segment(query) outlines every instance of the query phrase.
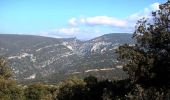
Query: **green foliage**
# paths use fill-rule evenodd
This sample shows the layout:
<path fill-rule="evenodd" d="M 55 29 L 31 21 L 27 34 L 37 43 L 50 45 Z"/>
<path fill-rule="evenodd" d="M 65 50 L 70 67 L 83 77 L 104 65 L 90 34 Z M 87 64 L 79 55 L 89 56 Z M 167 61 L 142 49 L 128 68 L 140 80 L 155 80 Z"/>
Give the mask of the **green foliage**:
<path fill-rule="evenodd" d="M 7 63 L 5 59 L 1 58 L 0 59 L 0 78 L 8 79 L 11 78 L 12 74 L 7 65 Z"/>
<path fill-rule="evenodd" d="M 90 75 L 90 76 L 84 78 L 84 80 L 87 84 L 88 85 L 93 85 L 97 84 L 98 81 L 96 77 Z"/>
<path fill-rule="evenodd" d="M 113 82 L 108 80 L 104 80 L 98 81 L 96 77 L 92 76 L 87 76 L 89 77 L 84 78 L 84 81 L 79 79 L 74 78 L 72 79 L 67 80 L 59 85 L 59 87 L 57 95 L 57 99 L 60 100 L 110 100 L 125 99 L 125 95 L 126 95 L 130 92 L 131 88 L 129 80 L 113 81 Z"/>
<path fill-rule="evenodd" d="M 18 86 L 15 81 L 11 79 L 12 74 L 11 73 L 11 72 L 7 66 L 5 65 L 7 64 L 5 59 L 1 58 L 0 59 L 0 100 L 23 100 L 23 93 L 21 87 Z"/>
<path fill-rule="evenodd" d="M 23 95 L 22 88 L 18 86 L 17 85 L 15 82 L 16 81 L 10 80 L 0 79 L 0 100 L 23 100 Z"/>
<path fill-rule="evenodd" d="M 126 44 L 118 48 L 117 53 L 119 53 L 119 59 L 121 59 L 125 64 L 123 68 L 128 74 L 130 79 L 133 86 L 133 88 L 126 97 L 126 99 L 135 100 L 169 100 L 170 98 L 170 1 L 168 0 L 166 3 L 162 4 L 158 7 L 161 9 L 154 12 L 152 12 L 153 19 L 148 20 L 144 18 L 138 21 L 136 27 L 136 29 L 133 35 L 133 37 L 136 41 L 137 43 L 133 46 L 128 45 Z"/>
<path fill-rule="evenodd" d="M 129 75 L 130 80 L 131 78 L 132 83 L 136 84 L 136 83 L 140 84 L 144 86 L 153 86 L 160 87 L 164 86 L 169 87 L 170 85 L 170 27 L 170 18 L 169 20 L 170 14 L 170 1 L 167 1 L 166 3 L 159 6 L 160 10 L 156 11 L 157 12 L 152 12 L 153 18 L 153 19 L 148 20 L 144 18 L 138 21 L 135 32 L 134 31 L 133 37 L 136 41 L 137 42 L 135 46 L 124 45 L 120 47 L 119 48 L 117 52 L 120 54 L 120 58 L 127 62 L 124 67 L 124 69 Z"/>
<path fill-rule="evenodd" d="M 83 97 L 84 99 L 84 94 L 85 82 L 82 80 L 76 78 L 73 78 L 69 79 L 59 85 L 59 90 L 57 95 L 57 99 L 60 100 L 84 100 Z"/>
<path fill-rule="evenodd" d="M 126 97 L 127 99 L 134 100 L 169 100 L 170 98 L 170 90 L 165 88 L 161 88 L 157 89 L 154 87 L 144 88 L 137 84 L 136 86 L 135 84 L 134 90 L 129 93 Z"/>
<path fill-rule="evenodd" d="M 51 94 L 49 90 L 48 92 L 48 87 L 41 83 L 36 83 L 32 84 L 27 87 L 26 88 L 24 91 L 24 93 L 26 100 L 52 100 L 52 94 Z"/>

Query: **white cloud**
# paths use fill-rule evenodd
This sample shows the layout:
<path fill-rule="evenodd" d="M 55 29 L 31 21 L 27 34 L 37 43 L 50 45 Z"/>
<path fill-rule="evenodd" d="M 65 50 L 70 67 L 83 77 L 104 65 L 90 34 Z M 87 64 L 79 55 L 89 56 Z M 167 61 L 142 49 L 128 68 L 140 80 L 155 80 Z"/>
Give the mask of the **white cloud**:
<path fill-rule="evenodd" d="M 160 3 L 157 2 L 152 4 L 149 6 L 153 9 L 151 10 L 158 10 L 159 8 Z"/>
<path fill-rule="evenodd" d="M 67 35 L 72 35 L 76 34 L 80 32 L 80 29 L 78 28 L 71 27 L 73 28 L 65 28 L 57 29 L 58 34 L 59 33 L 63 33 Z"/>
<path fill-rule="evenodd" d="M 116 26 L 121 27 L 126 25 L 126 21 L 124 20 L 118 19 L 113 17 L 105 16 L 93 16 L 95 17 L 90 17 L 76 18 L 71 18 L 69 21 L 70 24 L 72 25 L 76 25 L 80 24 L 81 26 L 81 24 L 93 26 L 103 25 L 108 26 Z"/>
<path fill-rule="evenodd" d="M 93 17 L 90 17 L 85 19 L 86 21 L 85 20 L 86 24 L 91 25 L 102 25 L 115 26 L 121 27 L 126 25 L 126 21 L 118 19 L 113 17 L 103 16 L 97 16 Z"/>
<path fill-rule="evenodd" d="M 69 20 L 69 24 L 73 26 L 75 26 L 79 23 L 77 23 L 77 19 L 76 18 L 72 18 Z"/>

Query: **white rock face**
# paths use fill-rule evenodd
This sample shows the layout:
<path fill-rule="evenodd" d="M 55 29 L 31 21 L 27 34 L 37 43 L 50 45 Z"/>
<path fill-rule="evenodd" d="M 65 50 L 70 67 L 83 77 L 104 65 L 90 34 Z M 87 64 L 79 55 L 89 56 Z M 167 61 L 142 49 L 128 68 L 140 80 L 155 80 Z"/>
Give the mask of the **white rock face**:
<path fill-rule="evenodd" d="M 32 54 L 24 53 L 22 53 L 15 56 L 12 56 L 8 57 L 8 60 L 13 59 L 22 59 L 26 57 L 30 57 L 30 61 L 35 62 L 36 62 L 36 57 Z"/>
<path fill-rule="evenodd" d="M 108 49 L 106 47 L 102 49 L 101 52 L 102 53 L 106 51 Z"/>
<path fill-rule="evenodd" d="M 104 68 L 99 70 L 103 71 L 108 71 L 116 69 L 114 68 Z"/>
<path fill-rule="evenodd" d="M 118 66 L 115 67 L 121 69 L 124 67 L 122 65 L 118 65 Z"/>
<path fill-rule="evenodd" d="M 63 42 L 62 45 L 66 46 L 68 49 L 73 50 L 73 47 L 71 45 L 70 46 L 68 42 Z"/>
<path fill-rule="evenodd" d="M 74 72 L 72 73 L 68 73 L 73 75 L 74 74 L 80 74 L 82 72 Z"/>
<path fill-rule="evenodd" d="M 73 50 L 72 46 L 68 45 L 67 48 L 70 48 L 68 49 Z"/>
<path fill-rule="evenodd" d="M 87 73 L 88 72 L 96 72 L 100 70 L 98 69 L 92 69 L 84 71 Z"/>
<path fill-rule="evenodd" d="M 41 51 L 43 49 L 53 47 L 61 45 L 59 44 L 53 44 L 55 45 L 50 45 L 37 49 L 36 52 Z"/>
<path fill-rule="evenodd" d="M 33 61 L 34 60 L 35 60 L 34 56 L 35 55 L 26 53 L 22 53 L 15 56 L 11 56 L 7 58 L 10 59 L 17 59 L 15 58 L 20 59 L 27 57 L 31 57 Z"/>
<path fill-rule="evenodd" d="M 17 71 L 13 70 L 15 71 L 13 72 L 18 74 L 19 72 L 19 70 L 15 70 Z"/>
<path fill-rule="evenodd" d="M 102 42 L 98 42 L 94 44 L 91 50 L 91 52 L 95 52 L 102 49 L 102 48 L 107 46 L 111 44 L 112 43 L 108 43 L 103 41 Z"/>
<path fill-rule="evenodd" d="M 89 69 L 84 71 L 85 73 L 92 72 L 107 71 L 115 70 L 115 68 L 103 68 L 101 69 Z M 74 71 L 68 74 L 77 74 L 82 73 L 84 72 L 80 72 Z"/>
<path fill-rule="evenodd" d="M 24 79 L 34 79 L 36 76 L 36 74 L 32 74 L 32 75 Z"/>
<path fill-rule="evenodd" d="M 53 57 L 50 59 L 46 61 L 45 60 L 42 64 L 41 63 L 39 67 L 43 67 L 42 68 L 46 67 L 56 61 L 65 57 L 67 57 L 73 55 L 75 53 L 70 52 L 66 52 L 68 53 L 63 54 L 58 57 Z"/>

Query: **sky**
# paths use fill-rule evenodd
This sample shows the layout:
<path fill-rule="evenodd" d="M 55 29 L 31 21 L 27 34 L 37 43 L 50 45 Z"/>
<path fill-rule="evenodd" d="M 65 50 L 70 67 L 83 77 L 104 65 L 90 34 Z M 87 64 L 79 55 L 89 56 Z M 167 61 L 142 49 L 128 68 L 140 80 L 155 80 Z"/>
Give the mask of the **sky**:
<path fill-rule="evenodd" d="M 85 40 L 89 39 L 109 33 L 133 33 L 135 24 L 140 18 L 144 17 L 151 18 L 151 12 L 159 9 L 158 5 L 164 3 L 168 0 L 0 0 L 0 34 L 17 34 L 36 35 L 52 37 L 59 38 L 65 38 L 76 37 L 79 39 Z"/>

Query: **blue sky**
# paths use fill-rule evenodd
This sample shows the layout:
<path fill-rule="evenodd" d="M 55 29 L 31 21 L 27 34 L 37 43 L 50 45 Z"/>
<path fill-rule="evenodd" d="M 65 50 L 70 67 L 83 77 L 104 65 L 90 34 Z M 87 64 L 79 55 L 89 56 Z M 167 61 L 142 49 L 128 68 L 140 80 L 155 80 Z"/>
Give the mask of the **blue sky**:
<path fill-rule="evenodd" d="M 58 38 L 62 37 L 66 38 L 71 37 L 76 37 L 80 39 L 88 39 L 108 33 L 119 33 L 124 32 L 128 33 L 133 32 L 134 25 L 139 18 L 144 17 L 150 17 L 150 12 L 158 9 L 158 5 L 167 1 L 165 0 L 0 0 L 0 34 L 26 34 L 46 36 L 53 37 L 58 37 Z"/>

